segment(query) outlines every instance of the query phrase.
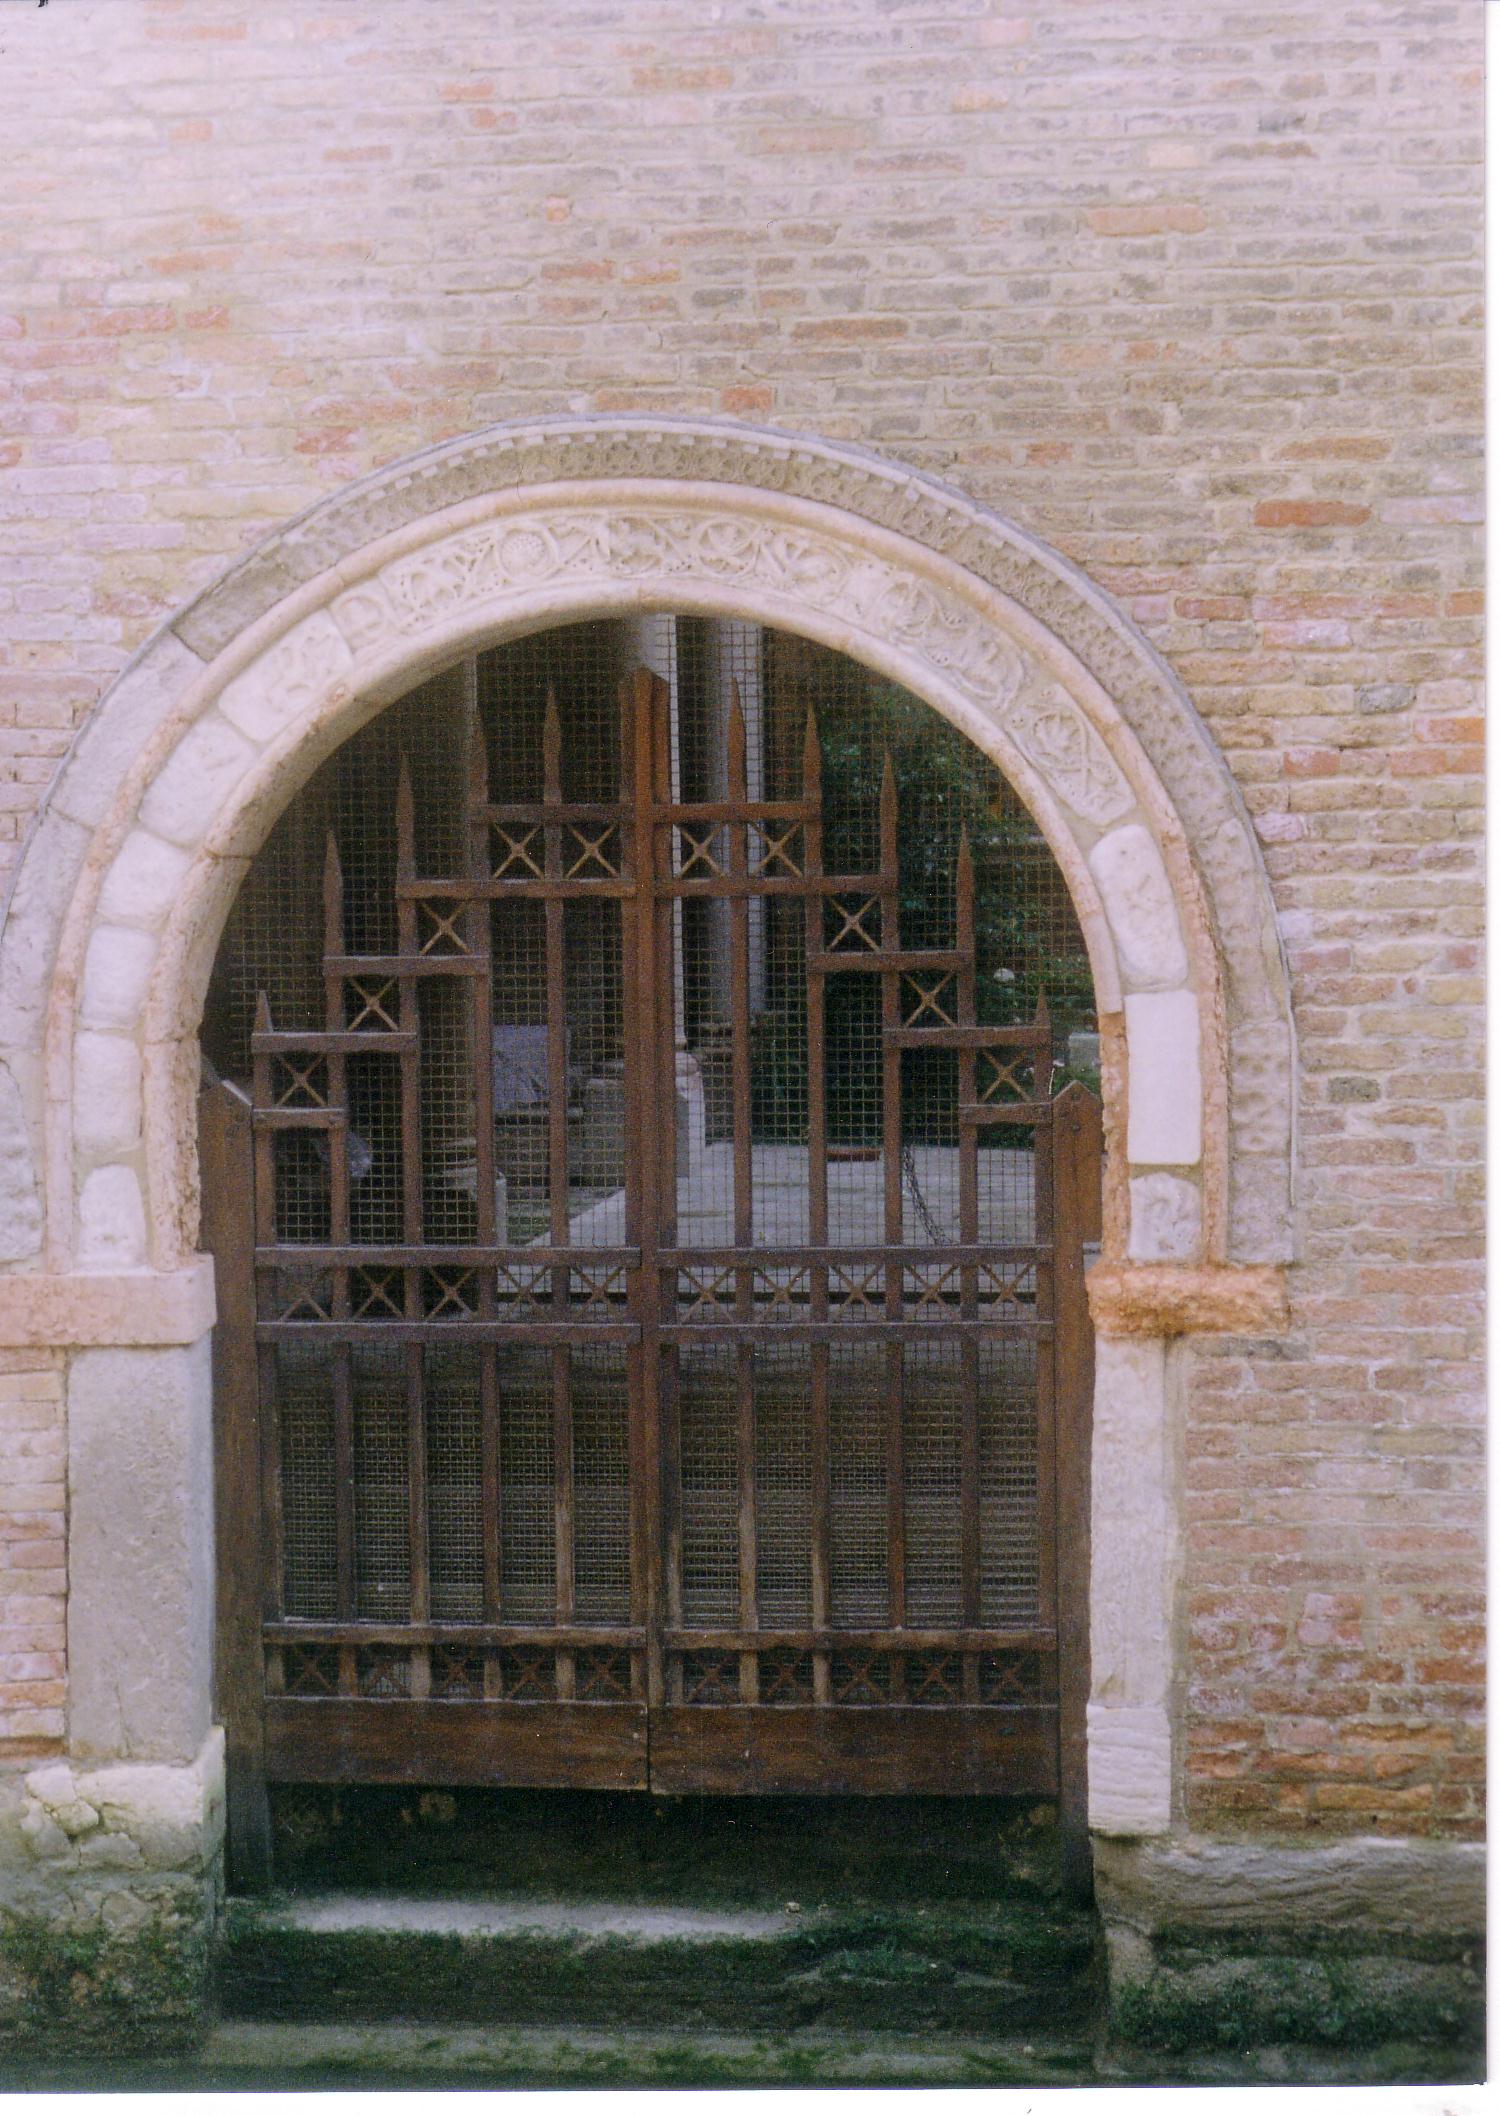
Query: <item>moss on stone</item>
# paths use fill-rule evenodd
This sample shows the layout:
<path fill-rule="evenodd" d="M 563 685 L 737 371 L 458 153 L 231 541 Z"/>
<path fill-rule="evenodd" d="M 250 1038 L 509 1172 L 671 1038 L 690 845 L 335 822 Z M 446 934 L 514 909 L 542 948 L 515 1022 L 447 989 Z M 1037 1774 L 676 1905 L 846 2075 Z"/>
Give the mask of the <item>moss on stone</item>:
<path fill-rule="evenodd" d="M 192 2050 L 199 2043 L 205 2026 L 209 1955 L 204 1902 L 199 1894 L 185 1891 L 153 1904 L 148 1915 L 127 1930 L 115 1931 L 98 1921 L 64 1925 L 33 1914 L 0 1912 L 0 2043 L 11 2048 L 74 2051 Z"/>
<path fill-rule="evenodd" d="M 874 1907 L 806 1916 L 767 1936 L 637 1938 L 574 1932 L 518 1931 L 489 1935 L 377 1930 L 311 1931 L 239 1904 L 233 1909 L 219 1978 L 227 2004 L 258 2017 L 557 2023 L 753 2029 L 822 2025 L 954 2029 L 995 2035 L 1083 2019 L 1088 2011 L 1094 1936 L 1091 1920 L 1030 1911 Z"/>
<path fill-rule="evenodd" d="M 1469 2048 L 1483 2035 L 1483 1981 L 1472 1966 L 1307 1948 L 1296 1953 L 1231 1954 L 1217 1947 L 1179 1945 L 1159 1950 L 1151 1974 L 1125 1982 L 1112 1996 L 1111 2027 L 1120 2040 L 1165 2052 L 1251 2051 L 1270 2044 L 1295 2043 L 1352 2050 L 1396 2042 Z"/>

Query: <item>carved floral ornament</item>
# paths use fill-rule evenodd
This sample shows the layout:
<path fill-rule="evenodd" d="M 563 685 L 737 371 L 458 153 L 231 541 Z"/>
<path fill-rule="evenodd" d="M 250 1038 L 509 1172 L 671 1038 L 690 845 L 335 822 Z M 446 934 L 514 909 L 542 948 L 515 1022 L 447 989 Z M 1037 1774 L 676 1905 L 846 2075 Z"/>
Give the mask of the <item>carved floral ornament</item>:
<path fill-rule="evenodd" d="M 434 548 L 394 562 L 332 602 L 329 615 L 352 656 L 363 657 L 472 609 L 542 589 L 618 581 L 745 585 L 824 608 L 929 665 L 1007 731 L 1059 798 L 1078 818 L 1102 828 L 1134 808 L 1135 796 L 1101 740 L 1063 688 L 961 599 L 866 552 L 850 552 L 833 539 L 732 514 L 640 511 L 599 516 L 561 512 L 459 532 Z M 311 620 L 275 650 L 274 677 L 294 697 L 308 696 L 336 673 L 337 647 L 326 627 Z"/>

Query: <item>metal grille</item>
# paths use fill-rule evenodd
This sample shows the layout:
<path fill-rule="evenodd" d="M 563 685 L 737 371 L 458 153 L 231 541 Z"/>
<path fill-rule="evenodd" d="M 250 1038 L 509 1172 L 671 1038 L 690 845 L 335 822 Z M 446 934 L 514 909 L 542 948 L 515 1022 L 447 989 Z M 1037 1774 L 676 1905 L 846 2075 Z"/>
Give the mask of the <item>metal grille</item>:
<path fill-rule="evenodd" d="M 1094 1014 L 1081 936 L 1061 877 L 1030 817 L 990 763 L 928 707 L 844 655 L 748 623 L 661 616 L 565 627 L 486 652 L 391 706 L 326 763 L 271 833 L 230 914 L 204 1017 L 206 1053 L 253 1101 L 259 1228 L 257 1302 L 280 1507 L 270 1682 L 282 1695 L 418 1702 L 818 1709 L 1004 1706 L 1055 1695 L 1055 1599 L 1047 1550 L 1054 1281 L 1049 1115 L 1057 1085 L 1087 1068 Z"/>

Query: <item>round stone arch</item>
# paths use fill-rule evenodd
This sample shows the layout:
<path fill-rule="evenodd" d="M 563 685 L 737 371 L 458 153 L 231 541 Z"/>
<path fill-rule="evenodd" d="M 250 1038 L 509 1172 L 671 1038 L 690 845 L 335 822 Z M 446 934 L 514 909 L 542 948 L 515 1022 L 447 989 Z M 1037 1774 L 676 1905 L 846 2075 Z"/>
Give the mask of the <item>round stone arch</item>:
<path fill-rule="evenodd" d="M 263 543 L 158 632 L 81 729 L 25 846 L 0 949 L 0 1172 L 10 1205 L 0 1279 L 0 1341 L 132 1350 L 192 1346 L 212 1323 L 211 1281 L 197 1246 L 195 1115 L 201 1002 L 224 918 L 249 860 L 298 786 L 353 729 L 430 672 L 497 640 L 587 616 L 667 608 L 764 622 L 818 639 L 882 671 L 939 709 L 992 757 L 1034 811 L 1071 886 L 1090 950 L 1101 1020 L 1109 1168 L 1104 1253 L 1090 1280 L 1099 1341 L 1095 1469 L 1095 1675 L 1089 1762 L 1096 1824 L 1118 1830 L 1165 1829 L 1172 1814 L 1173 1493 L 1168 1341 L 1197 1331 L 1273 1326 L 1290 1249 L 1293 1049 L 1285 972 L 1258 846 L 1228 770 L 1172 673 L 1108 599 L 1057 554 L 949 488 L 854 449 L 725 423 L 624 420 L 504 427 L 424 452 L 332 497 Z M 190 1726 L 208 1721 L 206 1674 L 167 1732 L 133 1729 L 117 1705 L 89 1703 L 88 1661 L 121 1651 L 105 1619 L 83 1606 L 92 1528 L 74 1477 L 70 1737 L 83 1752 L 187 1755 Z M 92 1438 L 87 1487 L 108 1490 L 109 1418 L 74 1402 Z M 194 1594 L 180 1565 L 168 1586 L 190 1624 Z"/>

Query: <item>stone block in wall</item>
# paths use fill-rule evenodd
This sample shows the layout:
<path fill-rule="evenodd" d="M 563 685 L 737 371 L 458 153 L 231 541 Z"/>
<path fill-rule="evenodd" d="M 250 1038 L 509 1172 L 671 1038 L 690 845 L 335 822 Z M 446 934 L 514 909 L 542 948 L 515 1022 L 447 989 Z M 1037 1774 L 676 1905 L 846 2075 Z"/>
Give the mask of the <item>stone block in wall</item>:
<path fill-rule="evenodd" d="M 188 1764 L 111 1764 L 93 1768 L 60 1759 L 0 1776 L 0 2051 L 46 2055 L 160 2053 L 197 2046 L 206 2024 L 210 1950 L 223 1895 L 223 1742 L 216 1729 Z"/>

